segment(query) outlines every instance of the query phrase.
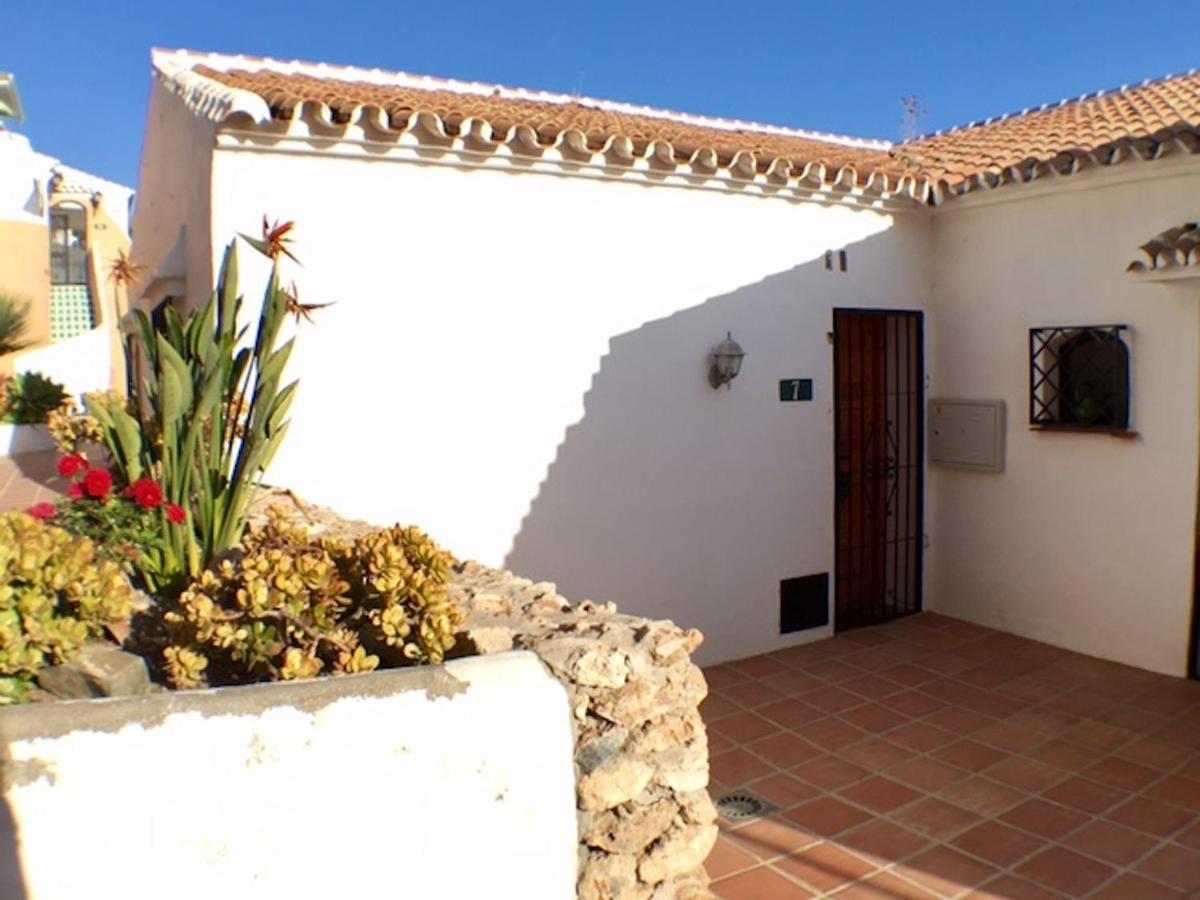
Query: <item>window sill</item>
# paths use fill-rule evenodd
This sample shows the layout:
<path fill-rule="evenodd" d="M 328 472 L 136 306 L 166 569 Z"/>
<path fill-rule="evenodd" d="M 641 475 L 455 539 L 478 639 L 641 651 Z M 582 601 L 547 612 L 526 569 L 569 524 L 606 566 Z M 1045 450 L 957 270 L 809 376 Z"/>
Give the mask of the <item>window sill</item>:
<path fill-rule="evenodd" d="M 1104 434 L 1121 439 L 1135 439 L 1139 437 L 1139 433 L 1130 429 L 1107 426 L 1093 426 L 1057 423 L 1030 424 L 1029 431 L 1036 432 L 1073 433 L 1084 434 Z"/>

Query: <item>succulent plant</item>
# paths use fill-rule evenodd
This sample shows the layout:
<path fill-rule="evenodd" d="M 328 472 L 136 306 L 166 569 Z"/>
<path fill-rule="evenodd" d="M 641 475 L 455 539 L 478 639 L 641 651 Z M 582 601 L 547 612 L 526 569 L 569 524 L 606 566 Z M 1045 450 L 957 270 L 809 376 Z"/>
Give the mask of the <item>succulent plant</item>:
<path fill-rule="evenodd" d="M 17 375 L 7 382 L 5 399 L 0 403 L 3 407 L 4 417 L 17 424 L 38 424 L 46 422 L 49 415 L 67 399 L 66 391 L 62 385 L 37 372 L 26 372 Z"/>
<path fill-rule="evenodd" d="M 0 514 L 0 705 L 22 701 L 39 669 L 46 665 L 63 663 L 75 656 L 89 639 L 102 635 L 106 628 L 130 618 L 134 591 L 118 565 L 99 558 L 91 541 L 71 535 L 24 513 Z"/>
<path fill-rule="evenodd" d="M 264 527 L 252 530 L 243 541 L 241 554 L 205 571 L 164 616 L 171 642 L 162 655 L 167 680 L 178 688 L 312 677 L 320 673 L 346 674 L 422 662 L 439 663 L 455 643 L 455 630 L 462 621 L 462 614 L 448 596 L 446 586 L 455 559 L 418 529 L 396 527 L 367 534 L 350 542 L 334 538 L 316 539 L 275 512 Z"/>

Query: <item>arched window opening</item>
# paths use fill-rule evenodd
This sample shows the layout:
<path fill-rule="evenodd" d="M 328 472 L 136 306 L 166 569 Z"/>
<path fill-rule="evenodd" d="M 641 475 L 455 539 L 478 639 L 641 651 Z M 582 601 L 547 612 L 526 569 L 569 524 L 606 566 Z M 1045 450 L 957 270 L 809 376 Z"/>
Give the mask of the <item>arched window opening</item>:
<path fill-rule="evenodd" d="M 1128 429 L 1130 412 L 1130 356 L 1128 347 L 1121 337 L 1124 325 L 1059 327 L 1031 329 L 1031 382 L 1030 421 L 1032 425 L 1083 430 L 1123 431 Z"/>
<path fill-rule="evenodd" d="M 86 212 L 82 206 L 74 203 L 65 203 L 54 206 L 50 212 L 50 239 L 51 283 L 55 285 L 87 285 L 87 243 Z"/>

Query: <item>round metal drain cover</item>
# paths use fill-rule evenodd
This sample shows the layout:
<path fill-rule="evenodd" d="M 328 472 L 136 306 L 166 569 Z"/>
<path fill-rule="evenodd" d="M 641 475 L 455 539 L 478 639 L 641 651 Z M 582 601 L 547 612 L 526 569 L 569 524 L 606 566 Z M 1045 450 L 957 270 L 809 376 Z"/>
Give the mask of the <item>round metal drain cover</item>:
<path fill-rule="evenodd" d="M 775 809 L 764 800 L 746 792 L 735 792 L 723 796 L 716 800 L 715 805 L 720 816 L 730 821 L 740 821 L 755 818 Z"/>

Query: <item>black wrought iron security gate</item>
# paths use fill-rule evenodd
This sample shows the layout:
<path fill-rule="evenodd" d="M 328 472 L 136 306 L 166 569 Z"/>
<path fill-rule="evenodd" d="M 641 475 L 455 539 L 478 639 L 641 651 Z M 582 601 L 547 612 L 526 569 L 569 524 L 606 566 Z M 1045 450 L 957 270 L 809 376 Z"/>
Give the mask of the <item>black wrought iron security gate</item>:
<path fill-rule="evenodd" d="M 923 467 L 923 320 L 920 311 L 834 310 L 835 451 L 835 528 L 836 532 L 835 627 L 838 631 L 873 624 L 921 610 Z"/>

